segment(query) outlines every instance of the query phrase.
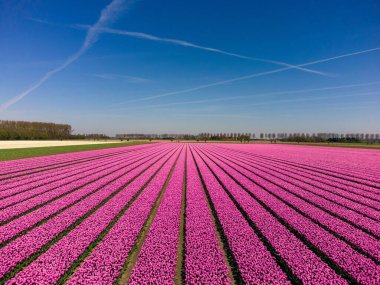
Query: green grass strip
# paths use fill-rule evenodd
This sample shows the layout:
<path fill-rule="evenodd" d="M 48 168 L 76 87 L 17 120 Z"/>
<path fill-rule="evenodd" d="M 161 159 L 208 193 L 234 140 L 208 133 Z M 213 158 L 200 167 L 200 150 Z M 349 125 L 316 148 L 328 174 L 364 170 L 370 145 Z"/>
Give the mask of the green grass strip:
<path fill-rule="evenodd" d="M 137 145 L 149 143 L 148 141 L 130 141 L 132 142 L 110 143 L 98 144 L 80 145 L 64 146 L 42 147 L 28 148 L 4 149 L 0 149 L 0 161 L 5 161 L 26 158 L 38 157 L 42 156 L 67 153 L 84 151 L 91 150 L 95 150 L 121 147 Z"/>

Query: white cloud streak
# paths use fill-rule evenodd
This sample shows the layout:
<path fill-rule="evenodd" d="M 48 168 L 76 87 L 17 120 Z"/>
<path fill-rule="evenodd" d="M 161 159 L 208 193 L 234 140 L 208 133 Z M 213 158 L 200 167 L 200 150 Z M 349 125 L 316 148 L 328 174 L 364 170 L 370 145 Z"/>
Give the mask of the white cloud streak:
<path fill-rule="evenodd" d="M 309 69 L 279 61 L 265 59 L 253 57 L 246 56 L 214 48 L 198 45 L 187 41 L 176 39 L 158 37 L 154 35 L 138 32 L 134 32 L 115 29 L 107 28 L 103 28 L 101 32 L 107 33 L 121 35 L 153 41 L 162 42 L 168 43 L 181 46 L 193 48 L 202 50 L 226 55 L 247 60 L 257 61 L 262 62 L 269 63 L 281 66 L 289 67 L 291 69 L 297 69 L 302 71 L 320 75 L 325 76 L 332 76 L 329 74 L 314 70 Z M 87 26 L 78 25 L 78 27 L 84 28 Z"/>
<path fill-rule="evenodd" d="M 147 101 L 165 97 L 173 96 L 192 92 L 212 87 L 223 85 L 234 82 L 241 81 L 272 74 L 283 72 L 292 69 L 291 67 L 282 68 L 258 73 L 251 74 L 244 76 L 234 78 L 203 85 L 198 86 L 191 88 L 165 93 L 152 96 L 135 99 L 127 101 L 120 103 L 131 103 L 136 102 Z M 301 67 L 308 66 L 316 64 L 323 63 L 357 55 L 368 53 L 380 50 L 380 46 L 375 48 L 369 49 L 350 53 L 328 58 L 318 60 L 304 63 L 296 66 Z"/>
<path fill-rule="evenodd" d="M 351 94 L 346 94 L 330 96 L 318 96 L 302 98 L 285 99 L 279 100 L 274 100 L 270 101 L 251 104 L 248 104 L 248 106 L 259 106 L 270 105 L 288 103 L 304 102 L 313 101 L 335 99 L 339 98 L 356 97 L 379 95 L 380 95 L 380 91 L 376 91 L 372 92 L 359 93 Z"/>
<path fill-rule="evenodd" d="M 132 108 L 115 108 L 115 110 L 120 109 L 124 110 L 153 109 L 185 105 L 196 104 L 216 103 L 218 102 L 239 100 L 240 99 L 245 99 L 263 97 L 274 95 L 280 95 L 308 93 L 333 90 L 346 89 L 376 85 L 380 85 L 380 81 L 373 82 L 355 84 L 345 85 L 327 87 L 307 89 L 292 90 L 284 91 L 261 93 L 256 94 L 252 95 L 240 96 L 235 96 L 219 98 L 201 100 L 197 100 L 181 102 L 177 102 L 164 104 L 160 104 L 144 106 L 139 106 Z M 304 98 L 287 99 L 275 100 L 253 104 L 248 105 L 250 106 L 269 105 L 290 102 L 307 101 L 311 101 L 323 99 L 331 99 L 345 97 L 353 97 L 371 95 L 376 95 L 380 94 L 379 92 L 370 92 L 366 93 L 362 93 L 348 94 L 328 96 L 316 96 Z M 247 105 L 245 102 L 245 106 Z"/>
<path fill-rule="evenodd" d="M 97 22 L 93 25 L 89 27 L 84 41 L 82 45 L 78 51 L 67 59 L 59 66 L 47 72 L 44 76 L 23 92 L 4 103 L 0 105 L 0 111 L 4 111 L 8 108 L 24 98 L 37 89 L 53 76 L 63 70 L 77 60 L 97 41 L 102 29 L 107 27 L 107 25 L 114 21 L 120 12 L 124 7 L 126 0 L 114 0 L 102 10 Z"/>
<path fill-rule="evenodd" d="M 226 55 L 243 59 L 273 64 L 281 66 L 289 67 L 292 69 L 297 69 L 302 71 L 330 77 L 332 76 L 331 74 L 305 68 L 279 61 L 260 58 L 246 56 L 214 48 L 198 45 L 187 41 L 176 39 L 164 38 L 149 34 L 140 32 L 134 32 L 122 30 L 107 28 L 102 28 L 100 32 L 128 36 L 148 40 L 168 43 L 207 51 Z M 48 21 L 32 18 L 28 19 L 42 24 L 57 25 L 53 23 Z M 88 25 L 75 24 L 67 27 L 84 29 L 88 29 L 91 27 Z"/>
<path fill-rule="evenodd" d="M 303 89 L 283 91 L 272 92 L 260 93 L 252 95 L 236 96 L 209 99 L 188 101 L 182 102 L 176 102 L 164 104 L 146 105 L 135 107 L 130 109 L 151 109 L 164 107 L 168 107 L 182 105 L 196 104 L 213 103 L 227 101 L 233 101 L 241 99 L 245 99 L 261 97 L 275 95 L 300 94 L 305 93 L 309 93 L 321 91 L 337 90 L 342 89 L 348 89 L 368 86 L 379 85 L 380 81 L 373 81 L 375 82 L 370 82 L 354 84 L 334 86 L 325 87 L 319 88 Z M 333 95 L 329 97 L 322 97 L 326 99 L 332 98 L 336 98 Z M 274 101 L 272 101 L 257 104 L 261 104 L 265 105 Z M 343 97 L 350 97 L 353 95 L 343 95 Z M 124 108 L 114 108 L 115 110 L 118 109 L 126 109 Z M 282 102 L 279 100 L 275 102 Z M 310 98 L 316 98 L 315 96 Z"/>
<path fill-rule="evenodd" d="M 355 97 L 372 96 L 376 96 L 380 95 L 379 90 L 374 92 L 370 92 L 350 94 L 345 94 L 330 96 L 317 96 L 302 98 L 285 99 L 279 100 L 274 100 L 252 104 L 244 104 L 244 106 L 256 107 L 265 106 L 270 106 L 280 104 L 291 104 L 289 107 L 295 106 L 294 103 L 312 102 L 316 102 L 321 101 L 325 102 L 331 99 L 346 98 Z M 220 114 L 216 114 L 209 112 L 205 113 L 181 111 L 182 110 L 174 110 L 167 108 L 159 108 L 154 110 L 159 112 L 161 114 L 165 114 L 179 116 L 179 115 L 183 116 L 206 117 L 247 118 L 252 117 L 257 117 L 257 108 L 253 113 L 246 114 L 242 113 L 236 114 L 225 114 L 227 113 Z M 305 107 L 300 108 L 292 108 L 291 111 L 292 115 L 295 111 L 304 110 Z M 306 107 L 308 107 L 313 109 L 320 108 L 320 106 L 310 105 Z M 226 113 L 232 110 L 228 107 L 225 111 Z M 337 106 L 344 107 L 341 104 Z M 279 114 L 276 109 L 276 114 Z M 329 103 L 328 107 L 332 105 Z M 375 104 L 378 102 L 373 102 Z M 373 107 L 376 105 L 371 105 Z"/>
<path fill-rule="evenodd" d="M 124 75 L 116 74 L 102 73 L 100 74 L 90 74 L 90 76 L 92 76 L 103 79 L 110 80 L 115 80 L 119 79 L 127 81 L 131 83 L 148 83 L 152 82 L 152 80 L 145 78 L 136 76 Z"/>

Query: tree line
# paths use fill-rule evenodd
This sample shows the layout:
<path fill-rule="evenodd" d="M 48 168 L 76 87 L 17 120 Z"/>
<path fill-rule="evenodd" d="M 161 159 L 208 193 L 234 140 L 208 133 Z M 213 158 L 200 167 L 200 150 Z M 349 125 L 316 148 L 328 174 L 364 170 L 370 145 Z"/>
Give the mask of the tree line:
<path fill-rule="evenodd" d="M 75 134 L 71 135 L 71 139 L 83 139 L 100 140 L 104 140 L 111 139 L 111 137 L 110 137 L 105 134 L 93 133 L 89 133 L 91 134 Z"/>
<path fill-rule="evenodd" d="M 352 143 L 365 142 L 369 143 L 376 142 L 380 142 L 380 134 L 370 133 L 278 133 L 260 133 L 257 138 L 254 132 L 250 133 L 244 132 L 233 132 L 229 133 L 221 132 L 204 132 L 196 135 L 192 134 L 132 134 L 120 134 L 115 137 L 119 139 L 147 139 L 151 140 L 155 139 L 178 140 L 215 141 L 237 141 L 244 142 L 257 139 L 264 140 L 268 140 L 272 142 L 280 141 L 289 142 L 343 142 Z M 68 124 L 61 124 L 41 122 L 16 121 L 6 120 L 0 120 L 0 140 L 29 140 L 33 139 L 37 140 L 60 139 L 109 139 L 110 137 L 104 134 L 72 134 L 72 127 Z"/>
<path fill-rule="evenodd" d="M 116 138 L 123 140 L 136 139 L 147 139 L 152 140 L 156 139 L 165 140 L 186 140 L 209 141 L 218 141 L 222 140 L 227 141 L 248 141 L 255 138 L 255 133 L 201 133 L 197 135 L 191 134 L 166 134 L 168 133 L 160 134 L 145 134 L 131 133 L 129 134 L 116 134 Z"/>
<path fill-rule="evenodd" d="M 5 120 L 0 120 L 0 140 L 31 140 L 33 139 L 38 140 L 61 139 L 67 139 L 71 138 L 72 134 L 72 127 L 67 124 L 61 124 L 41 122 L 15 121 Z"/>
<path fill-rule="evenodd" d="M 242 142 L 254 140 L 267 140 L 273 142 L 279 141 L 290 142 L 329 142 L 354 143 L 365 142 L 369 143 L 376 142 L 380 142 L 380 134 L 370 133 L 292 133 L 260 133 L 257 137 L 255 133 L 242 133 L 238 132 L 230 133 L 226 133 L 220 132 L 216 133 L 204 132 L 197 135 L 189 134 L 139 134 L 135 133 L 127 134 L 120 134 L 116 135 L 116 138 L 123 139 L 147 139 L 152 140 L 156 139 L 173 140 L 185 140 L 208 141 L 238 141 Z"/>
<path fill-rule="evenodd" d="M 255 134 L 253 133 L 238 133 L 234 132 L 236 133 L 201 133 L 197 136 L 197 140 L 205 140 L 205 141 L 209 140 L 213 140 L 232 141 L 242 141 L 240 142 L 246 141 L 250 141 L 251 139 L 255 139 Z"/>

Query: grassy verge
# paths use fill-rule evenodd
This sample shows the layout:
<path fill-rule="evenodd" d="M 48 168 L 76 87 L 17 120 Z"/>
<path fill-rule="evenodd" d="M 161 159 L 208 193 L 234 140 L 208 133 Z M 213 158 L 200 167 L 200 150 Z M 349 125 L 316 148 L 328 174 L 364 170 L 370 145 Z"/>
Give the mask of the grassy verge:
<path fill-rule="evenodd" d="M 98 144 L 80 145 L 64 146 L 42 147 L 29 148 L 7 149 L 0 149 L 0 161 L 12 160 L 16 159 L 36 157 L 57 154 L 61 154 L 73 152 L 77 152 L 89 150 L 95 150 L 109 148 L 114 148 L 119 147 L 136 145 L 148 143 L 148 141 L 132 141 L 130 142 L 112 143 Z"/>

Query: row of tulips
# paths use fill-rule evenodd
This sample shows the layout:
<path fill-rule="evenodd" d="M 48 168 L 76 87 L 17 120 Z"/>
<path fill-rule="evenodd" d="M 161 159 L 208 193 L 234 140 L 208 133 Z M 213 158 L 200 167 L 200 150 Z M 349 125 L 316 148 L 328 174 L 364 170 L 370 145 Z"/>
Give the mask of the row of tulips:
<path fill-rule="evenodd" d="M 379 156 L 375 150 L 335 149 L 315 148 L 311 149 L 307 147 L 283 146 L 266 146 L 260 145 L 253 152 L 251 146 L 244 146 L 236 148 L 236 146 L 227 146 L 228 148 L 248 152 L 255 156 L 259 156 L 268 159 L 279 162 L 302 169 L 308 170 L 313 172 L 317 175 L 326 175 L 335 178 L 339 178 L 347 180 L 351 185 L 363 186 L 367 185 L 371 186 L 380 187 L 380 178 L 379 180 L 380 169 L 378 162 Z M 341 165 L 343 160 L 343 168 L 336 165 Z"/>
<path fill-rule="evenodd" d="M 0 165 L 0 203 L 0 284 L 171 284 L 175 282 L 187 284 L 323 284 L 378 284 L 380 280 L 380 189 L 376 173 L 380 173 L 380 167 L 373 165 L 377 154 L 372 151 L 356 151 L 296 146 L 271 145 L 201 144 L 159 144 L 53 156 L 20 161 L 20 168 L 13 162 Z M 348 160 L 342 162 L 346 153 Z"/>
<path fill-rule="evenodd" d="M 101 241 L 98 245 L 84 261 L 75 272 L 73 276 L 69 279 L 68 284 L 112 284 L 119 276 L 127 257 L 130 253 L 144 224 L 148 217 L 154 204 L 163 188 L 166 182 L 179 154 L 178 149 L 176 152 L 148 184 L 142 193 L 127 211 L 121 217 Z M 142 184 L 134 185 L 133 190 L 141 188 L 148 180 Z"/>
<path fill-rule="evenodd" d="M 314 171 L 298 167 L 295 165 L 284 163 L 261 157 L 253 157 L 250 155 L 239 153 L 251 161 L 255 161 L 259 162 L 264 165 L 269 165 L 278 169 L 281 169 L 287 172 L 291 173 L 296 174 L 301 177 L 310 179 L 312 181 L 319 182 L 325 185 L 333 186 L 334 188 L 343 190 L 350 193 L 356 193 L 360 195 L 368 195 L 380 192 L 375 188 L 365 185 L 353 183 L 353 182 L 345 179 L 314 172 Z M 236 154 L 236 151 L 233 152 Z"/>
<path fill-rule="evenodd" d="M 108 188 L 108 193 L 114 189 L 121 189 L 117 193 L 72 229 L 65 233 L 60 239 L 50 246 L 28 265 L 13 278 L 6 283 L 10 284 L 30 284 L 31 281 L 34 284 L 49 284 L 56 283 L 61 277 L 80 256 L 99 236 L 108 226 L 108 225 L 118 217 L 119 213 L 127 208 L 135 196 L 149 180 L 162 166 L 173 164 L 173 150 L 162 159 L 151 167 L 126 187 L 123 186 L 126 181 L 118 181 L 113 185 Z M 33 240 L 31 243 L 29 240 L 29 246 L 33 247 Z M 54 227 L 50 229 L 54 232 Z M 14 244 L 10 242 L 9 246 Z"/>
<path fill-rule="evenodd" d="M 283 220 L 292 231 L 296 231 L 310 248 L 318 248 L 314 252 L 319 254 L 321 258 L 326 259 L 326 257 L 330 259 L 329 263 L 336 268 L 337 273 L 344 274 L 345 278 L 357 280 L 364 284 L 374 284 L 378 281 L 379 275 L 379 267 L 377 262 L 361 254 L 355 250 L 349 245 L 320 227 L 305 215 L 302 215 L 303 211 L 311 215 L 315 209 L 311 205 L 300 207 L 300 201 L 295 199 L 287 192 L 283 191 L 278 187 L 270 182 L 252 174 L 252 173 L 237 165 L 233 168 L 223 159 L 214 155 L 213 158 L 218 164 L 223 169 L 246 188 L 249 192 Z M 376 241 L 367 236 L 357 236 L 351 233 L 351 239 L 368 239 L 358 242 L 358 244 L 367 244 L 369 251 L 377 257 L 376 252 Z M 321 214 L 315 211 L 314 218 Z M 296 211 L 297 206 L 302 210 Z"/>
<path fill-rule="evenodd" d="M 259 165 L 254 167 L 245 165 L 244 166 L 257 175 L 269 180 L 280 187 L 287 189 L 291 193 L 299 197 L 302 197 L 306 201 L 322 209 L 340 217 L 369 230 L 374 229 L 378 223 L 378 211 L 372 208 L 364 206 L 358 203 L 355 203 L 344 198 L 332 194 L 317 188 L 301 183 L 294 179 L 281 174 L 279 174 L 272 170 L 267 169 L 263 170 Z"/>
<path fill-rule="evenodd" d="M 338 215 L 338 218 L 346 219 L 350 222 L 359 221 L 359 225 L 365 228 L 369 226 L 372 230 L 378 228 L 377 222 L 379 221 L 379 211 L 376 207 L 375 202 L 371 205 L 365 206 L 362 204 L 351 201 L 337 195 L 333 196 L 331 193 L 315 187 L 305 184 L 301 185 L 299 181 L 288 175 L 278 174 L 277 170 L 275 169 L 264 168 L 256 164 L 251 164 L 241 160 L 234 155 L 226 159 L 231 163 L 238 163 L 241 167 L 255 175 L 264 179 L 270 180 L 274 184 L 288 191 L 297 196 L 297 195 L 307 202 L 332 213 L 334 215 Z M 370 223 L 364 226 L 362 225 L 366 223 Z"/>
<path fill-rule="evenodd" d="M 13 170 L 8 169 L 8 167 L 3 167 L 0 171 L 0 178 L 2 187 L 6 187 L 10 184 L 14 184 L 17 182 L 22 182 L 27 176 L 29 179 L 36 178 L 42 178 L 41 174 L 48 176 L 59 171 L 64 171 L 73 166 L 79 166 L 90 162 L 95 162 L 101 159 L 114 158 L 124 154 L 131 154 L 142 151 L 141 149 L 115 148 L 113 152 L 109 152 L 109 150 L 103 154 L 95 154 L 91 151 L 82 152 L 71 154 L 65 154 L 70 158 L 66 158 L 64 162 L 53 163 L 56 156 L 64 156 L 62 155 L 41 156 L 41 164 L 34 164 L 22 167 L 22 164 L 21 160 L 13 160 L 13 162 L 21 164 L 21 166 Z M 145 150 L 160 146 L 158 145 L 150 145 L 149 148 L 145 146 Z M 82 157 L 82 153 L 86 153 L 86 157 Z M 29 160 L 34 160 L 38 158 L 33 158 Z M 2 162 L 6 164 L 9 162 Z"/>
<path fill-rule="evenodd" d="M 207 164 L 215 175 L 239 205 L 253 223 L 267 240 L 269 247 L 274 255 L 282 256 L 278 263 L 286 263 L 290 270 L 289 274 L 289 279 L 298 279 L 303 283 L 325 284 L 329 281 L 335 284 L 347 284 L 347 282 L 337 274 L 301 241 L 293 234 L 261 205 L 258 200 L 253 199 L 246 191 L 229 176 L 224 171 L 224 169 L 214 162 L 214 157 L 210 158 L 200 151 L 199 152 L 202 158 Z M 257 191 L 255 187 L 252 191 Z"/>
<path fill-rule="evenodd" d="M 375 150 L 367 149 L 361 149 L 327 148 L 323 148 L 315 147 L 311 149 L 303 146 L 279 146 L 275 147 L 270 147 L 270 151 L 266 151 L 262 148 L 254 151 L 258 154 L 259 153 L 276 158 L 321 168 L 342 174 L 346 174 L 349 173 L 362 178 L 373 177 L 372 174 L 379 174 L 380 168 L 377 163 L 376 163 L 379 157 Z M 362 175 L 362 171 L 366 171 L 366 175 Z M 379 181 L 378 176 L 376 181 Z"/>
<path fill-rule="evenodd" d="M 225 159 L 219 156 L 220 160 L 224 163 L 221 164 L 224 169 L 230 168 L 232 171 L 236 172 L 231 166 L 242 173 L 248 176 L 252 180 L 257 183 L 261 183 L 261 185 L 265 185 L 269 192 L 270 193 L 274 193 L 281 199 L 290 204 L 309 217 L 311 220 L 316 221 L 343 238 L 357 246 L 372 256 L 375 260 L 380 260 L 380 254 L 378 250 L 380 244 L 377 238 L 368 234 L 357 228 L 327 213 L 319 208 L 313 207 L 313 203 L 307 203 L 308 200 L 302 199 L 292 194 L 295 187 L 291 185 L 286 188 L 281 188 L 274 184 L 273 185 L 274 178 L 269 178 L 266 180 L 254 175 L 255 169 L 251 168 L 250 171 L 238 165 L 233 165 L 230 160 Z M 380 226 L 376 225 L 372 230 L 376 230 Z M 312 197 L 308 199 L 312 201 Z"/>
<path fill-rule="evenodd" d="M 108 164 L 98 163 L 93 167 L 89 169 L 84 168 L 78 169 L 75 172 L 73 176 L 63 177 L 57 181 L 49 183 L 44 183 L 40 186 L 34 182 L 29 183 L 29 179 L 25 179 L 25 182 L 31 187 L 26 190 L 22 190 L 17 192 L 8 190 L 2 192 L 8 192 L 8 195 L 3 198 L 0 202 L 0 208 L 1 210 L 15 204 L 18 204 L 24 201 L 29 200 L 36 197 L 42 197 L 43 195 L 53 191 L 54 192 L 59 193 L 60 187 L 65 186 L 69 186 L 79 181 L 83 181 L 83 184 L 87 184 L 92 179 L 95 177 L 103 176 L 102 174 L 106 174 L 111 173 L 122 165 L 125 167 L 125 165 L 130 162 L 124 159 L 119 161 L 114 161 Z"/>
<path fill-rule="evenodd" d="M 344 185 L 340 182 L 330 181 L 325 178 L 319 178 L 312 174 L 291 168 L 291 167 L 272 162 L 259 158 L 251 158 L 247 155 L 242 154 L 230 151 L 229 154 L 233 155 L 235 159 L 255 167 L 261 167 L 261 169 L 267 169 L 274 170 L 276 173 L 281 174 L 286 177 L 291 177 L 293 182 L 308 187 L 313 187 L 323 191 L 325 195 L 332 198 L 337 196 L 342 198 L 346 198 L 347 200 L 378 209 L 380 209 L 380 200 L 374 190 L 373 188 L 370 192 L 361 190 L 356 187 L 353 187 Z"/>
<path fill-rule="evenodd" d="M 140 149 L 136 148 L 132 149 L 124 147 L 124 148 L 107 149 L 103 150 L 87 151 L 75 153 L 53 155 L 27 159 L 21 159 L 4 162 L 1 164 L 0 175 L 0 180 L 6 184 L 10 181 L 18 180 L 27 175 L 32 175 L 44 171 L 48 171 L 58 169 L 63 169 L 72 165 L 78 164 L 89 161 L 94 161 L 100 158 L 114 156 L 125 153 L 129 153 L 150 148 L 153 146 L 149 145 L 147 146 L 140 146 Z M 24 161 L 32 161 L 32 163 L 25 164 Z"/>
<path fill-rule="evenodd" d="M 135 266 L 130 277 L 130 284 L 141 284 L 145 279 L 157 284 L 169 284 L 173 279 L 175 275 L 177 256 L 178 241 L 180 229 L 181 211 L 181 206 L 183 189 L 185 162 L 185 156 L 186 152 L 183 150 L 180 155 L 170 180 L 163 195 L 163 197 L 140 252 Z"/>
<path fill-rule="evenodd" d="M 275 167 L 281 167 L 286 171 L 291 171 L 301 176 L 306 176 L 315 181 L 321 182 L 324 184 L 329 185 L 348 192 L 358 193 L 359 195 L 378 194 L 380 193 L 379 189 L 369 184 L 355 182 L 350 176 L 344 177 L 335 176 L 332 172 L 331 175 L 317 171 L 312 169 L 308 169 L 299 165 L 295 164 L 296 163 L 291 164 L 287 162 L 279 161 L 262 157 L 253 156 L 253 159 L 262 163 L 263 162 L 268 163 Z M 250 154 L 246 156 L 251 156 Z"/>
<path fill-rule="evenodd" d="M 131 153 L 132 154 L 127 153 L 119 155 L 115 158 L 114 156 L 108 157 L 101 157 L 95 160 L 87 161 L 80 163 L 72 165 L 59 169 L 55 169 L 48 171 L 39 172 L 28 176 L 28 184 L 25 183 L 25 177 L 17 179 L 11 183 L 6 184 L 0 186 L 1 193 L 1 197 L 12 193 L 12 190 L 15 191 L 14 188 L 19 192 L 34 188 L 39 186 L 53 183 L 67 177 L 71 177 L 78 173 L 79 171 L 82 172 L 89 170 L 96 169 L 103 166 L 128 159 L 136 155 L 141 155 L 141 152 Z"/>
<path fill-rule="evenodd" d="M 136 169 L 109 184 L 86 199 L 73 206 L 68 211 L 64 211 L 46 222 L 40 226 L 21 236 L 4 247 L 0 249 L 0 255 L 6 257 L 0 268 L 0 276 L 11 271 L 19 263 L 39 251 L 57 237 L 70 227 L 74 227 L 77 232 L 79 227 L 85 227 L 84 223 L 96 223 L 96 218 L 102 213 L 104 213 L 104 223 L 108 219 L 112 219 L 111 215 L 116 213 L 117 209 L 117 204 L 119 199 L 130 199 L 139 190 L 138 187 L 146 182 L 152 174 L 163 164 L 170 154 L 167 154 L 156 163 L 139 176 L 130 184 L 126 187 L 123 186 L 130 181 L 143 171 L 143 167 Z M 75 239 L 79 237 L 74 236 L 71 230 L 71 236 L 66 235 L 59 241 L 65 245 L 65 241 L 71 237 Z M 85 238 L 88 234 L 84 233 L 81 238 Z M 101 188 L 99 184 L 92 187 Z M 53 246 L 57 249 L 56 242 Z M 150 165 L 147 163 L 146 168 Z M 86 218 L 90 213 L 90 217 Z"/>
<path fill-rule="evenodd" d="M 35 189 L 31 192 L 27 192 L 26 195 L 30 195 L 30 198 L 23 199 L 23 195 L 17 195 L 10 198 L 11 202 L 10 206 L 0 210 L 0 223 L 4 223 L 12 218 L 20 216 L 34 208 L 43 206 L 55 200 L 63 197 L 82 188 L 87 185 L 96 182 L 100 179 L 104 178 L 108 179 L 110 175 L 116 172 L 123 172 L 125 167 L 131 163 L 127 160 L 121 163 L 110 166 L 112 167 L 105 166 L 102 170 L 83 177 L 82 179 L 75 180 L 68 183 L 65 179 L 61 181 L 61 186 L 53 187 L 53 189 L 49 189 L 49 184 Z M 18 201 L 19 196 L 22 198 Z"/>
<path fill-rule="evenodd" d="M 246 283 L 253 284 L 291 284 L 286 275 L 281 269 L 274 258 L 266 248 L 265 246 L 236 207 L 212 173 L 196 151 L 194 153 L 195 159 L 206 188 L 215 209 L 215 213 L 219 219 L 227 240 L 229 246 L 236 260 L 240 273 L 241 277 Z"/>
<path fill-rule="evenodd" d="M 93 164 L 92 168 L 88 169 L 82 168 L 77 169 L 75 173 L 66 177 L 62 177 L 55 182 L 47 183 L 42 183 L 42 185 L 35 185 L 35 183 L 29 181 L 29 178 L 25 178 L 25 186 L 30 186 L 26 190 L 22 187 L 12 189 L 0 192 L 4 196 L 0 200 L 0 210 L 14 203 L 19 203 L 27 199 L 34 197 L 40 196 L 44 193 L 59 189 L 60 186 L 69 184 L 83 179 L 92 175 L 96 175 L 101 172 L 108 171 L 111 173 L 115 169 L 117 169 L 117 166 L 122 166 L 126 167 L 127 166 L 135 161 L 143 159 L 143 158 L 158 152 L 158 150 L 154 151 L 127 156 L 129 157 L 124 156 L 121 158 L 113 161 L 105 162 L 101 161 Z"/>
<path fill-rule="evenodd" d="M 380 168 L 377 162 L 379 158 L 379 156 L 376 150 L 364 149 L 350 149 L 346 150 L 340 149 L 323 152 L 317 149 L 309 151 L 306 149 L 297 156 L 292 158 L 296 163 L 301 159 L 303 164 L 304 162 L 315 164 L 322 167 L 323 169 L 328 170 L 342 174 L 351 175 L 364 179 L 367 178 L 374 181 L 380 182 L 379 176 L 380 172 Z M 293 159 L 297 157 L 297 161 Z"/>
<path fill-rule="evenodd" d="M 231 276 L 229 276 L 229 269 L 224 260 L 223 253 L 219 244 L 218 237 L 213 224 L 213 219 L 211 215 L 205 193 L 199 176 L 198 175 L 195 162 L 189 148 L 187 152 L 186 198 L 185 247 L 185 278 L 186 284 L 231 284 Z"/>
<path fill-rule="evenodd" d="M 147 158 L 141 161 L 136 161 L 124 169 L 114 173 L 84 187 L 79 190 L 69 194 L 62 198 L 54 201 L 30 213 L 28 213 L 9 223 L 0 227 L 0 244 L 8 240 L 24 231 L 32 228 L 37 224 L 50 219 L 61 212 L 64 211 L 61 215 L 69 214 L 75 210 L 74 206 L 79 209 L 83 208 L 78 203 L 90 203 L 86 205 L 96 205 L 98 202 L 93 201 L 101 201 L 103 196 L 106 197 L 112 193 L 111 189 L 116 189 L 113 182 L 120 179 L 123 180 L 128 181 L 141 173 L 161 158 L 162 158 L 165 153 Z M 83 209 L 91 209 L 87 206 Z M 55 220 L 59 221 L 58 216 Z M 87 199 L 82 202 L 83 199 Z"/>

